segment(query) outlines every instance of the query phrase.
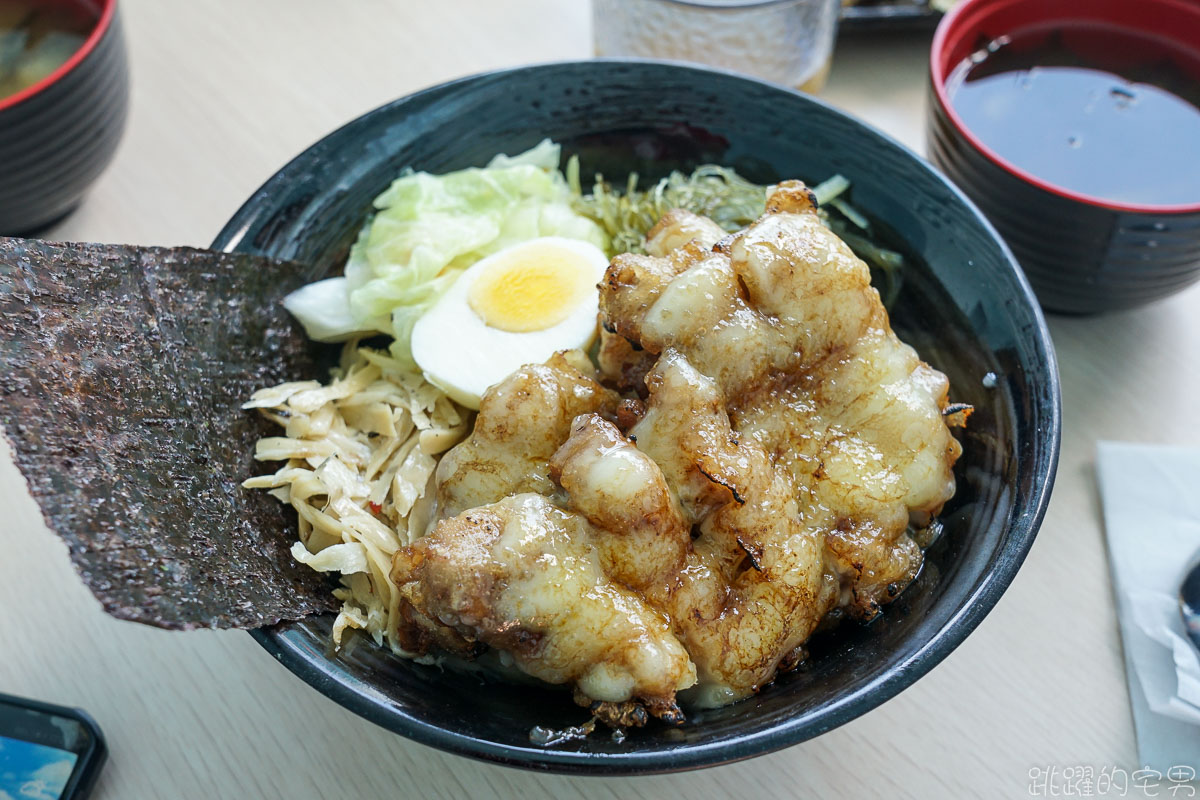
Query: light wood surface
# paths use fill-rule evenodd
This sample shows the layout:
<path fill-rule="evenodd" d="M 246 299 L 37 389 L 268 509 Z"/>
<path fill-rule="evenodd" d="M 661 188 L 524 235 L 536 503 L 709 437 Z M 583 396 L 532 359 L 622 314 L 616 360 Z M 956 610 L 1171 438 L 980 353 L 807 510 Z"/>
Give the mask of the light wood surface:
<path fill-rule="evenodd" d="M 664 797 L 1025 797 L 1031 767 L 1087 765 L 1134 768 L 1136 756 L 1093 471 L 1096 439 L 1200 444 L 1200 430 L 1193 423 L 1200 386 L 1200 291 L 1198 287 L 1147 309 L 1097 318 L 1051 318 L 1066 400 L 1062 459 L 1050 512 L 1031 556 L 999 606 L 955 653 L 914 686 L 878 709 L 814 741 L 741 764 L 675 776 L 622 779 L 575 779 L 526 773 L 446 755 L 383 731 L 327 700 L 279 666 L 242 631 L 169 633 L 109 619 L 74 575 L 63 544 L 47 531 L 6 451 L 0 459 L 0 605 L 0 690 L 89 709 L 106 731 L 112 755 L 97 789 L 99 798 L 338 797 Z M 291 0 L 123 0 L 134 80 L 132 117 L 118 157 L 80 210 L 50 233 L 50 238 L 171 245 L 206 245 L 246 197 L 288 159 L 327 132 L 376 105 L 442 80 L 500 66 L 590 55 L 590 24 L 587 0 L 446 0 L 442 2 Z M 926 37 L 842 40 L 825 98 L 922 150 Z"/>

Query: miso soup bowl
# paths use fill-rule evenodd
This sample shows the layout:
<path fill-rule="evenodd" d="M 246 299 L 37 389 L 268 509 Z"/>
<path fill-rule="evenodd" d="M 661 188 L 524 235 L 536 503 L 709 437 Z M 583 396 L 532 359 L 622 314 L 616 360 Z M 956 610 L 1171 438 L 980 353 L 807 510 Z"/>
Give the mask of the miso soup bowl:
<path fill-rule="evenodd" d="M 41 81 L 16 94 L 0 98 L 0 235 L 28 235 L 48 226 L 76 207 L 89 187 L 111 161 L 125 125 L 129 93 L 126 53 L 116 0 L 38 0 L 34 5 L 70 7 L 81 10 L 96 20 L 83 45 L 69 60 Z"/>
<path fill-rule="evenodd" d="M 1200 49 L 1200 4 L 1190 0 L 1000 0 L 965 0 L 944 17 L 935 34 L 931 52 L 928 148 L 930 159 L 977 204 L 1011 248 L 1045 309 L 1071 313 L 1091 313 L 1136 307 L 1170 295 L 1200 279 L 1200 204 L 1155 206 L 1112 202 L 1055 186 L 1015 166 L 986 146 L 955 112 L 946 89 L 946 80 L 959 63 L 986 42 L 1031 26 L 1099 23 L 1173 41 L 1188 51 Z M 1200 157 L 1200 142 L 1195 153 L 1179 153 L 1179 159 Z"/>

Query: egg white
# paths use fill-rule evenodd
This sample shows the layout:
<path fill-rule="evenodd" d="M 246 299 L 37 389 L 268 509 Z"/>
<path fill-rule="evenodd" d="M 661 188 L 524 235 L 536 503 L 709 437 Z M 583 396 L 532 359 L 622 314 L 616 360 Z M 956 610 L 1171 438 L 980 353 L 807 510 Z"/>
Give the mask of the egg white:
<path fill-rule="evenodd" d="M 590 243 L 559 237 L 542 237 L 513 246 L 481 260 L 466 270 L 451 287 L 414 325 L 411 341 L 413 358 L 429 380 L 457 402 L 476 410 L 486 389 L 526 364 L 542 363 L 559 350 L 590 347 L 597 333 L 598 290 L 593 287 L 601 280 L 609 262 L 604 252 Z M 540 330 L 524 332 L 512 332 L 489 326 L 470 306 L 469 295 L 474 282 L 498 260 L 511 258 L 512 251 L 537 246 L 542 243 L 570 250 L 579 256 L 578 267 L 588 270 L 587 282 L 592 287 L 561 322 Z"/>

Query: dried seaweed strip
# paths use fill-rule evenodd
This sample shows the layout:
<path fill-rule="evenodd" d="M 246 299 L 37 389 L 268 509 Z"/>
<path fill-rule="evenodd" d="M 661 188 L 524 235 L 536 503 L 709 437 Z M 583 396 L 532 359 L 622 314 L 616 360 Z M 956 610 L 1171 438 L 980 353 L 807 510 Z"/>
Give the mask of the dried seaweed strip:
<path fill-rule="evenodd" d="M 270 496 L 241 489 L 240 481 L 255 472 L 252 448 L 267 424 L 238 406 L 256 389 L 288 379 L 318 377 L 318 370 L 303 336 L 278 304 L 282 296 L 308 278 L 299 266 L 255 256 L 195 250 L 96 245 L 62 245 L 0 237 L 0 415 L 18 463 L 49 526 L 66 541 L 76 568 L 110 615 L 167 628 L 256 627 L 335 608 L 325 579 L 290 558 L 295 522 Z"/>

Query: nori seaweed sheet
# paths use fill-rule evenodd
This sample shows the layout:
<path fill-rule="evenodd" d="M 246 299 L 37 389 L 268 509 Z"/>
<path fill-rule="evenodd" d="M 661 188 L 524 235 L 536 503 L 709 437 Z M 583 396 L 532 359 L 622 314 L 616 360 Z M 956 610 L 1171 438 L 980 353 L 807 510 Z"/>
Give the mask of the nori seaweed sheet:
<path fill-rule="evenodd" d="M 255 390 L 289 380 L 323 377 L 303 334 L 279 303 L 283 296 L 303 282 L 303 267 L 258 256 L 197 250 L 44 242 L 0 237 L 0 417 L 20 468 L 50 528 L 65 540 L 77 570 L 110 615 L 165 628 L 259 627 L 335 608 L 327 579 L 292 560 L 288 549 L 296 537 L 295 514 L 266 493 L 241 489 L 241 480 L 266 470 L 251 459 L 255 440 L 269 430 L 258 414 L 239 409 Z"/>

